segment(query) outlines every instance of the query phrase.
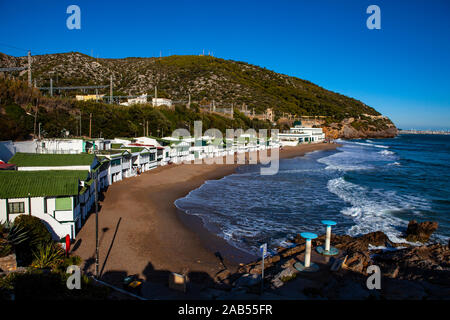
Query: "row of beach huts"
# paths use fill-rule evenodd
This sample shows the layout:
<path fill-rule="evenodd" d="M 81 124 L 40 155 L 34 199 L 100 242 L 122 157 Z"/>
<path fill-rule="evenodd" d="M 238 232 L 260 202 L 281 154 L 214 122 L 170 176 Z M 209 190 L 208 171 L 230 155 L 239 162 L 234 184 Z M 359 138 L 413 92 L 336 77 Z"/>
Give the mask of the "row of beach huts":
<path fill-rule="evenodd" d="M 96 188 L 98 193 L 105 191 L 112 184 L 127 178 L 131 178 L 158 167 L 198 159 L 211 158 L 280 147 L 284 145 L 291 145 L 299 133 L 298 129 L 292 128 L 291 136 L 274 139 L 270 138 L 261 139 L 248 133 L 230 141 L 209 136 L 203 136 L 199 138 L 185 137 L 180 138 L 168 137 L 164 138 L 144 137 L 133 138 L 97 139 L 62 139 L 56 138 L 19 142 L 5 141 L 0 143 L 0 222 L 12 221 L 21 214 L 33 215 L 43 220 L 57 241 L 69 235 L 73 240 L 94 208 Z M 312 143 L 323 142 L 325 135 L 311 134 L 309 140 L 297 139 L 297 143 Z"/>

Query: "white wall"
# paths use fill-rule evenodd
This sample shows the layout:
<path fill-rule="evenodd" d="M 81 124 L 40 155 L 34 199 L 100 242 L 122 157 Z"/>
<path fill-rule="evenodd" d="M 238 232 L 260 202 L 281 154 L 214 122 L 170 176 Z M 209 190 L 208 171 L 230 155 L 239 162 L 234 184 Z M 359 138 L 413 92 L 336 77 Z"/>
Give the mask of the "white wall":
<path fill-rule="evenodd" d="M 28 198 L 23 198 L 9 199 L 7 203 L 24 202 L 24 214 L 30 214 L 29 202 L 31 202 L 31 215 L 41 219 L 52 234 L 53 238 L 57 240 L 64 237 L 68 234 L 72 237 L 75 237 L 75 226 L 73 222 L 65 223 L 61 223 L 52 217 L 52 215 L 55 209 L 55 197 L 47 198 L 47 213 L 44 213 L 44 197 L 35 197 L 30 199 Z M 6 199 L 0 199 L 0 221 L 5 222 L 6 220 Z M 69 218 L 66 220 L 74 220 L 73 212 L 64 212 L 65 218 Z M 9 213 L 9 221 L 13 221 L 21 214 L 13 214 Z"/>
<path fill-rule="evenodd" d="M 21 171 L 37 171 L 56 170 L 83 170 L 90 171 L 91 167 L 92 166 L 89 165 L 85 166 L 66 166 L 46 167 L 18 167 L 18 170 Z"/>
<path fill-rule="evenodd" d="M 15 152 L 30 153 L 35 153 L 37 148 L 37 140 L 33 140 L 35 141 L 14 142 Z"/>

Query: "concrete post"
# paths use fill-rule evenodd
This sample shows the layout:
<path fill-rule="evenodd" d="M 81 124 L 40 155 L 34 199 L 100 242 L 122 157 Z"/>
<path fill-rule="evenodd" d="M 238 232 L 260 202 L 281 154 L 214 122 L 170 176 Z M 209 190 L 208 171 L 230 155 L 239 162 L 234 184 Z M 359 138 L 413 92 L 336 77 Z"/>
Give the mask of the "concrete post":
<path fill-rule="evenodd" d="M 306 269 L 310 267 L 311 255 L 311 239 L 306 239 L 305 259 L 304 265 Z"/>
<path fill-rule="evenodd" d="M 331 233 L 331 227 L 329 224 L 326 228 L 326 236 L 325 247 L 325 251 L 329 252 L 330 250 Z"/>

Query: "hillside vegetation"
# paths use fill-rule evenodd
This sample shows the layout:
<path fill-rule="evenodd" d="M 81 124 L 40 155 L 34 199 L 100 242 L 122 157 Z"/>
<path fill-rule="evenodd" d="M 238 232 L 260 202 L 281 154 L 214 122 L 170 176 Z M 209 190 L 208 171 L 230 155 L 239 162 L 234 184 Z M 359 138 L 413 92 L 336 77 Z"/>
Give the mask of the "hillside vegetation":
<path fill-rule="evenodd" d="M 387 136 L 396 135 L 396 128 L 389 119 L 380 117 L 376 110 L 355 99 L 322 88 L 308 81 L 274 72 L 248 63 L 226 60 L 208 56 L 174 56 L 155 58 L 97 59 L 77 52 L 32 56 L 32 71 L 38 87 L 43 86 L 48 87 L 52 77 L 54 86 L 95 85 L 109 85 L 110 75 L 114 80 L 114 95 L 134 95 L 146 93 L 153 96 L 155 85 L 158 89 L 158 97 L 166 97 L 184 104 L 188 99 L 189 93 L 194 103 L 214 100 L 217 106 L 239 106 L 245 103 L 250 110 L 254 109 L 256 113 L 262 113 L 268 108 L 273 108 L 277 120 L 284 113 L 302 116 L 327 116 L 326 121 L 323 125 L 339 136 L 345 136 L 342 128 L 348 126 L 347 132 L 361 132 L 361 136 L 383 136 L 385 130 L 390 130 Z M 26 57 L 16 57 L 0 54 L 0 67 L 26 65 Z M 189 121 L 189 116 L 179 110 L 173 114 L 164 114 L 164 110 L 155 111 L 147 110 L 157 118 L 161 112 L 170 122 Z M 16 74 L 22 81 L 27 79 L 26 70 Z M 74 91 L 64 91 L 60 94 L 70 97 L 78 93 Z M 109 95 L 109 88 L 98 91 Z M 113 113 L 117 111 L 114 107 L 107 107 Z M 128 131 L 123 127 L 119 133 Z M 229 121 L 221 117 L 220 122 Z M 228 123 L 221 126 L 232 125 Z"/>
<path fill-rule="evenodd" d="M 0 133 L 0 140 L 22 140 L 29 139 L 34 131 L 38 134 L 38 124 L 41 123 L 41 135 L 45 137 L 67 137 L 65 132 L 69 132 L 69 136 L 80 136 L 80 120 L 81 122 L 81 136 L 89 136 L 90 114 L 92 114 L 92 137 L 102 137 L 106 138 L 144 136 L 144 125 L 148 120 L 149 134 L 160 137 L 170 135 L 174 129 L 184 128 L 193 133 L 193 121 L 202 121 L 204 130 L 211 128 L 216 128 L 223 132 L 228 128 L 257 129 L 264 128 L 268 129 L 272 126 L 267 121 L 251 120 L 238 111 L 234 111 L 234 120 L 214 114 L 201 113 L 194 104 L 190 110 L 183 106 L 177 106 L 172 110 L 163 107 L 155 108 L 150 105 L 136 105 L 128 107 L 88 101 L 82 102 L 67 98 L 53 98 L 42 96 L 38 89 L 29 88 L 24 81 L 3 79 L 0 78 L 0 122 L 2 126 Z"/>

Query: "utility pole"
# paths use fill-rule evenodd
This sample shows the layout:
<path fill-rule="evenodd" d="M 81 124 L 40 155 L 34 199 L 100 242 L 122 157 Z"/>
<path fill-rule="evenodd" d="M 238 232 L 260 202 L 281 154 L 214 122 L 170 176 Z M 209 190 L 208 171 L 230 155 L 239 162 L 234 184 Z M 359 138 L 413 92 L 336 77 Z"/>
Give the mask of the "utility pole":
<path fill-rule="evenodd" d="M 37 119 L 38 107 L 39 103 L 39 99 L 37 99 L 36 103 L 36 107 L 34 119 L 34 139 L 36 139 L 36 133 Z"/>
<path fill-rule="evenodd" d="M 92 113 L 90 113 L 90 117 L 89 130 L 89 138 L 93 137 L 92 136 L 91 133 L 92 135 Z"/>
<path fill-rule="evenodd" d="M 98 228 L 98 172 L 96 172 L 95 175 L 95 217 L 96 237 L 96 247 L 95 266 L 95 273 L 97 280 L 99 277 L 99 247 Z"/>
<path fill-rule="evenodd" d="M 110 79 L 110 104 L 114 103 L 113 102 L 113 78 L 111 74 Z"/>
<path fill-rule="evenodd" d="M 148 120 L 146 120 L 146 136 L 149 136 L 148 124 Z"/>
<path fill-rule="evenodd" d="M 41 140 L 41 123 L 39 123 L 39 140 Z"/>
<path fill-rule="evenodd" d="M 53 81 L 54 80 L 50 79 L 50 95 L 52 98 L 53 94 Z"/>
<path fill-rule="evenodd" d="M 31 66 L 31 51 L 28 51 L 28 84 L 30 88 L 32 87 L 32 83 Z"/>
<path fill-rule="evenodd" d="M 80 120 L 79 124 L 80 122 L 80 133 L 79 131 L 80 135 L 81 138 L 82 134 L 82 113 L 80 110 L 79 122 Z"/>

